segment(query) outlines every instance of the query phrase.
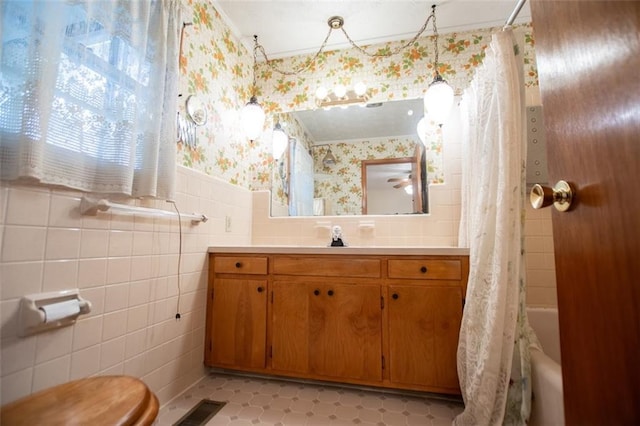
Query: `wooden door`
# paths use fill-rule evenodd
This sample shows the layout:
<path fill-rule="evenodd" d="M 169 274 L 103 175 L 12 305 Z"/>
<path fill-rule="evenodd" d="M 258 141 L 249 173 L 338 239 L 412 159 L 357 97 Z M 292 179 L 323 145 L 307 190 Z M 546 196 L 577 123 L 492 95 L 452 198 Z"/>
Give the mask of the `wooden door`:
<path fill-rule="evenodd" d="M 309 312 L 309 360 L 310 370 L 315 374 L 325 376 L 378 381 L 382 379 L 382 343 L 381 334 L 382 322 L 380 286 L 363 284 L 309 284 L 310 293 Z"/>
<path fill-rule="evenodd" d="M 540 85 L 547 138 L 550 182 L 565 179 L 576 188 L 576 205 L 567 213 L 553 212 L 553 221 L 566 423 L 570 425 L 623 425 L 640 424 L 640 189 L 640 36 L 640 1 L 548 1 L 534 0 L 531 5 Z"/>
<path fill-rule="evenodd" d="M 401 285 L 390 285 L 389 290 L 388 306 L 389 324 L 389 372 L 391 382 L 454 389 L 459 389 L 456 361 L 458 338 L 462 314 L 462 297 L 461 288 Z"/>
<path fill-rule="evenodd" d="M 265 368 L 266 362 L 267 280 L 241 279 L 215 279 L 214 284 L 214 290 L 211 331 L 212 335 L 211 359 L 214 365 L 234 367 Z"/>

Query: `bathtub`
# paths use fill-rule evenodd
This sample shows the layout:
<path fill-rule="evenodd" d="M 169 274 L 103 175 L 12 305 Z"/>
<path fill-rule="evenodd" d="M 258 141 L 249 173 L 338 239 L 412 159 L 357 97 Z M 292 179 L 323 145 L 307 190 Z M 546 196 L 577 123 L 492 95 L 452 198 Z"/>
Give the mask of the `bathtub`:
<path fill-rule="evenodd" d="M 540 342 L 542 351 L 537 348 L 531 348 L 532 388 L 533 397 L 529 425 L 535 426 L 550 425 L 564 425 L 563 389 L 562 382 L 558 314 L 557 309 L 541 308 L 527 308 L 529 322 Z"/>

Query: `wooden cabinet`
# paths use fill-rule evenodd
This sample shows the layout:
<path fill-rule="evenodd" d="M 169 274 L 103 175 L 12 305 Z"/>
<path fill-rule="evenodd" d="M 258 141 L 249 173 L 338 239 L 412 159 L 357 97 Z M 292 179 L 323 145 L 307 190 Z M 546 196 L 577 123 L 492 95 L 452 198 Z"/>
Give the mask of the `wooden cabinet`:
<path fill-rule="evenodd" d="M 207 306 L 207 344 L 205 348 L 205 363 L 210 366 L 309 379 L 316 379 L 358 384 L 446 393 L 459 393 L 456 363 L 457 344 L 468 270 L 468 256 L 341 255 L 249 254 L 213 253 L 211 257 L 209 287 L 212 297 Z"/>
<path fill-rule="evenodd" d="M 229 367 L 266 368 L 267 307 L 268 282 L 266 278 L 266 257 L 258 258 L 235 258 L 218 257 L 213 260 L 210 270 L 216 278 L 209 282 L 209 300 L 207 312 L 207 325 L 205 359 L 206 364 Z M 231 276 L 227 276 L 227 271 L 240 271 Z M 265 275 L 261 278 L 256 278 L 255 275 Z"/>

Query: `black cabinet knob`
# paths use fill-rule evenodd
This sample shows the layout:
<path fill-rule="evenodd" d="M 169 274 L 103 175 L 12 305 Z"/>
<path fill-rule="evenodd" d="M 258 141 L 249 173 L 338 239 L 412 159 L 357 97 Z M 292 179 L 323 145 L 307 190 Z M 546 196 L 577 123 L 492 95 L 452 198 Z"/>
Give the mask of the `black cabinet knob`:
<path fill-rule="evenodd" d="M 393 293 L 392 296 L 393 299 L 396 300 L 400 297 L 399 296 L 397 293 Z"/>
<path fill-rule="evenodd" d="M 327 294 L 330 296 L 333 296 L 334 295 L 334 291 L 333 290 L 329 290 Z"/>
<path fill-rule="evenodd" d="M 240 268 L 242 267 L 242 263 L 240 262 L 236 262 L 235 265 L 236 268 Z"/>
<path fill-rule="evenodd" d="M 260 293 L 264 291 L 264 288 L 262 286 L 258 286 L 260 287 L 257 287 L 257 291 Z"/>
<path fill-rule="evenodd" d="M 317 296 L 320 295 L 320 290 L 316 289 L 316 291 L 315 289 L 313 293 L 315 293 L 313 294 Z"/>
<path fill-rule="evenodd" d="M 426 266 L 422 266 L 420 269 L 421 273 L 426 273 L 428 269 L 427 268 Z"/>

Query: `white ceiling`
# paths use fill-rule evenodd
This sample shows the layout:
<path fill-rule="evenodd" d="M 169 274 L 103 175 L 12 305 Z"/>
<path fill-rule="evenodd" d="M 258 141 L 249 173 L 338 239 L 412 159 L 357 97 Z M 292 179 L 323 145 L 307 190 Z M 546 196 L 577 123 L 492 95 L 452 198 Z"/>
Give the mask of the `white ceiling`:
<path fill-rule="evenodd" d="M 450 32 L 504 25 L 516 4 L 516 0 L 343 0 L 256 0 L 252 1 L 236 0 L 214 0 L 214 4 L 234 33 L 249 50 L 253 51 L 253 35 L 257 35 L 259 43 L 263 46 L 270 59 L 307 53 L 316 52 L 329 31 L 328 19 L 336 15 L 344 17 L 344 29 L 355 42 L 361 45 L 411 38 L 418 32 L 431 12 L 431 5 L 436 4 L 437 31 L 441 34 Z M 327 50 L 347 48 L 349 43 L 340 30 L 332 32 L 327 45 Z M 516 23 L 530 21 L 530 9 L 527 1 L 516 19 Z M 431 22 L 423 35 L 433 35 Z"/>

